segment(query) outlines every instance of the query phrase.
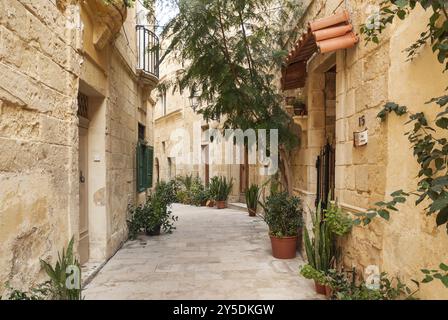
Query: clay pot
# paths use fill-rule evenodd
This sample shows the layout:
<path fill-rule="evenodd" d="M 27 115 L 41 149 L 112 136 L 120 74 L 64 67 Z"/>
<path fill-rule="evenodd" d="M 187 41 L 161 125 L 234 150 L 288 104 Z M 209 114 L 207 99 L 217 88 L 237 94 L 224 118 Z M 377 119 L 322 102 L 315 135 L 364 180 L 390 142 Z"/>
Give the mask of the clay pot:
<path fill-rule="evenodd" d="M 342 36 L 351 31 L 352 31 L 352 27 L 353 28 L 351 24 L 346 25 L 338 26 L 320 30 L 313 32 L 313 36 L 314 36 L 316 41 L 320 41 L 333 38 Z"/>
<path fill-rule="evenodd" d="M 201 204 L 202 208 L 203 207 L 207 206 L 207 201 L 202 201 Z"/>
<path fill-rule="evenodd" d="M 355 45 L 358 41 L 358 37 L 352 32 L 349 33 L 343 36 L 325 40 L 317 42 L 317 46 L 320 53 L 325 53 L 338 50 L 340 49 L 344 49 L 349 48 Z"/>
<path fill-rule="evenodd" d="M 309 23 L 309 27 L 311 31 L 315 31 L 332 26 L 342 23 L 348 22 L 350 17 L 348 11 L 344 10 L 340 12 L 325 18 L 318 19 L 314 21 Z"/>
<path fill-rule="evenodd" d="M 209 200 L 207 203 L 207 206 L 210 207 L 214 207 L 215 203 L 213 200 Z"/>
<path fill-rule="evenodd" d="M 278 259 L 292 259 L 296 257 L 296 250 L 297 246 L 298 236 L 290 237 L 281 237 L 281 238 L 270 235 L 273 256 Z"/>
<path fill-rule="evenodd" d="M 227 208 L 227 204 L 226 201 L 216 201 L 217 210 L 218 209 L 223 209 Z"/>
<path fill-rule="evenodd" d="M 146 234 L 150 236 L 156 236 L 160 235 L 161 231 L 161 225 L 159 225 L 150 230 L 148 229 L 146 230 Z"/>
<path fill-rule="evenodd" d="M 326 285 L 325 288 L 325 295 L 327 299 L 331 299 L 332 295 L 332 289 L 331 287 Z"/>
<path fill-rule="evenodd" d="M 256 209 L 248 208 L 249 216 L 254 217 L 256 216 Z"/>
<path fill-rule="evenodd" d="M 324 295 L 326 294 L 326 286 L 319 284 L 315 279 L 314 283 L 315 281 L 315 287 L 316 293 Z"/>

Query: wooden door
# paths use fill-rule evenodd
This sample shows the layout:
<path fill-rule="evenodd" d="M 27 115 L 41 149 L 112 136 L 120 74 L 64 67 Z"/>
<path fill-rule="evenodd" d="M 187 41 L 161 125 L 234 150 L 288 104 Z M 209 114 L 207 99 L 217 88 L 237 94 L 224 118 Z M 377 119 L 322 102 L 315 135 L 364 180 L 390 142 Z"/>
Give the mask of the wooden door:
<path fill-rule="evenodd" d="M 247 144 L 244 148 L 244 159 L 243 164 L 240 164 L 240 189 L 241 199 L 245 199 L 245 193 L 248 188 L 249 176 L 248 152 L 248 149 Z"/>
<path fill-rule="evenodd" d="M 78 249 L 80 257 L 80 263 L 83 264 L 89 260 L 89 231 L 88 227 L 89 223 L 88 212 L 88 186 L 87 182 L 88 170 L 88 130 L 86 126 L 80 126 L 79 129 L 79 247 Z"/>

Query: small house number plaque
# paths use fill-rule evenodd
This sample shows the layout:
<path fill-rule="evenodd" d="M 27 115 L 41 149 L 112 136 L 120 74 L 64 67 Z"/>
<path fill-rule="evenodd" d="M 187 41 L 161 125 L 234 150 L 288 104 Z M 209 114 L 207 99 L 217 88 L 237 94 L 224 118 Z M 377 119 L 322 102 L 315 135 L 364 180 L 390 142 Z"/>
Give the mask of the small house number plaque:
<path fill-rule="evenodd" d="M 354 132 L 354 146 L 357 147 L 363 146 L 367 144 L 368 142 L 368 131 L 366 128 L 365 130 L 358 132 Z"/>

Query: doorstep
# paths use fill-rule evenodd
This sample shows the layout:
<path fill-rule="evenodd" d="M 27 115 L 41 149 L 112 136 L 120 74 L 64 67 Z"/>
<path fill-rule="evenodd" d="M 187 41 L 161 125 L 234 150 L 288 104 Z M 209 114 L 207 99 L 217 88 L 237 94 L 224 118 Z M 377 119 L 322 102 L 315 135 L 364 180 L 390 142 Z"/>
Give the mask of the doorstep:
<path fill-rule="evenodd" d="M 247 212 L 247 205 L 244 203 L 236 202 L 234 203 L 229 203 L 228 206 L 229 209 L 233 209 L 235 210 Z"/>

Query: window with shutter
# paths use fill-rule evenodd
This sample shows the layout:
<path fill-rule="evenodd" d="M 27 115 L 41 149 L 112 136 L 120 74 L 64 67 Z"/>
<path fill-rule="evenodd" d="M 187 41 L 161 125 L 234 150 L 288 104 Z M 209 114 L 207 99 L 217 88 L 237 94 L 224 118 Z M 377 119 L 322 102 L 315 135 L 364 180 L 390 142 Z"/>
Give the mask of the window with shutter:
<path fill-rule="evenodd" d="M 137 143 L 136 153 L 137 165 L 137 188 L 138 192 L 143 192 L 145 189 L 145 177 L 144 172 L 147 171 L 143 169 L 145 169 L 145 150 L 145 146 L 139 142 L 140 143 Z"/>
<path fill-rule="evenodd" d="M 152 188 L 153 186 L 153 165 L 154 153 L 154 149 L 152 146 L 148 146 L 147 148 L 148 152 L 147 165 L 147 174 L 148 182 L 147 186 L 148 188 Z"/>

